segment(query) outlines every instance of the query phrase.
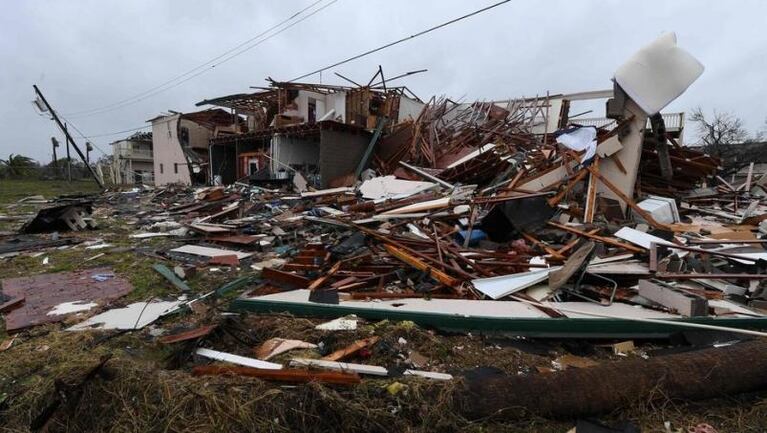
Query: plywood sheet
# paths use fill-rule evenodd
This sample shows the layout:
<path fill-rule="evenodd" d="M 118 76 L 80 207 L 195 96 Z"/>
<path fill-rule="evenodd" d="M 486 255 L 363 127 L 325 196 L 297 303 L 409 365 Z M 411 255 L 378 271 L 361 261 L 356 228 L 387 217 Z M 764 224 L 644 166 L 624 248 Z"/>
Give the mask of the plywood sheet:
<path fill-rule="evenodd" d="M 13 331 L 40 324 L 57 322 L 66 318 L 68 314 L 54 314 L 57 310 L 61 312 L 66 311 L 56 306 L 65 305 L 88 305 L 92 308 L 104 305 L 127 294 L 133 289 L 127 280 L 115 275 L 109 266 L 79 271 L 56 273 L 8 279 L 2 280 L 2 293 L 13 298 L 24 297 L 23 304 L 5 314 L 6 331 Z M 74 313 L 84 311 L 80 309 L 79 311 L 65 310 Z"/>

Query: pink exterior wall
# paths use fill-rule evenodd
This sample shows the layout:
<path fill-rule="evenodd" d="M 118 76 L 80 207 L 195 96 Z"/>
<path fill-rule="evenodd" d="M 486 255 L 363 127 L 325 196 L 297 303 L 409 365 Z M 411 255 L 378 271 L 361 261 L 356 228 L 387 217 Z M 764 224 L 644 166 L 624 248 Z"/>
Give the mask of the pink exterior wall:
<path fill-rule="evenodd" d="M 191 184 L 191 179 L 186 159 L 178 139 L 178 124 L 180 115 L 176 114 L 157 118 L 152 121 L 152 135 L 154 158 L 154 173 L 155 185 L 159 186 L 171 183 Z"/>

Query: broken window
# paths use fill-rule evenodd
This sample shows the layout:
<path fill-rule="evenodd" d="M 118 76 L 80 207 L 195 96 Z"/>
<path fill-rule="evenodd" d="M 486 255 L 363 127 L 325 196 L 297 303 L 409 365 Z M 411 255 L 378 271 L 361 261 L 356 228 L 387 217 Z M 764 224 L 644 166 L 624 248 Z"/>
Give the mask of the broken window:
<path fill-rule="evenodd" d="M 180 127 L 179 132 L 179 141 L 182 147 L 189 147 L 189 129 L 186 127 Z"/>
<path fill-rule="evenodd" d="M 308 98 L 308 123 L 312 124 L 316 122 L 316 107 L 317 103 L 316 99 L 312 98 Z"/>

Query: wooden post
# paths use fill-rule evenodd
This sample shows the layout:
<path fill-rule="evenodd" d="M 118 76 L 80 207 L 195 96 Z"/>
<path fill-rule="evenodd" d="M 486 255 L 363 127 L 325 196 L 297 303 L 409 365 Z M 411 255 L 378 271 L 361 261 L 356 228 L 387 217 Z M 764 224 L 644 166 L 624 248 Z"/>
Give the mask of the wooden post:
<path fill-rule="evenodd" d="M 59 145 L 58 142 L 55 137 L 51 137 L 53 156 L 53 165 L 56 169 L 58 167 L 57 162 L 57 154 L 56 149 Z"/>
<path fill-rule="evenodd" d="M 71 164 L 70 147 L 70 143 L 68 139 L 66 139 L 67 145 L 67 176 L 68 182 L 72 182 L 71 173 Z M 63 127 L 63 130 L 65 134 L 65 138 L 69 136 L 68 135 L 66 122 Z"/>

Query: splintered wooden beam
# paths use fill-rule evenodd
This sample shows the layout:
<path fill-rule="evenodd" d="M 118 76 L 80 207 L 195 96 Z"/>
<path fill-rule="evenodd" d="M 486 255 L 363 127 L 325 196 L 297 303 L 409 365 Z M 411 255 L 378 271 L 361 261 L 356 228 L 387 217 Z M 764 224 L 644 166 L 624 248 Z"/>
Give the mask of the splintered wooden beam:
<path fill-rule="evenodd" d="M 588 173 L 587 169 L 583 168 L 573 177 L 569 181 L 566 186 L 555 195 L 547 200 L 549 206 L 553 207 L 557 206 L 569 191 L 579 182 L 583 180 Z"/>
<path fill-rule="evenodd" d="M 749 166 L 747 177 L 745 183 L 744 182 L 746 192 L 750 191 L 751 187 L 752 179 L 754 168 L 754 162 L 751 162 Z"/>
<path fill-rule="evenodd" d="M 442 263 L 437 259 L 410 248 L 403 243 L 381 234 L 358 224 L 352 224 L 352 226 L 370 236 L 380 241 L 386 245 L 391 245 L 407 254 L 423 261 L 431 263 L 435 266 L 447 269 L 465 278 L 470 279 L 476 278 L 476 276 L 469 273 L 460 268 L 457 263 L 450 264 Z M 459 290 L 459 292 L 463 292 L 463 290 Z M 454 262 L 452 258 L 449 259 Z"/>
<path fill-rule="evenodd" d="M 580 239 L 580 238 L 577 237 L 574 239 L 557 251 L 557 253 L 561 255 L 568 251 L 574 247 L 579 243 Z M 596 234 L 601 230 L 597 228 L 586 232 L 589 235 L 594 235 Z"/>
<path fill-rule="evenodd" d="M 722 178 L 718 175 L 717 174 L 716 179 L 717 179 L 725 185 L 729 190 L 734 192 L 736 189 L 728 182 Z"/>
<path fill-rule="evenodd" d="M 164 344 L 170 344 L 183 341 L 200 338 L 210 334 L 214 330 L 217 328 L 217 325 L 210 325 L 171 335 L 161 337 L 158 341 Z"/>
<path fill-rule="evenodd" d="M 527 170 L 523 168 L 519 170 L 517 174 L 510 180 L 504 189 L 508 191 L 509 191 L 513 190 L 522 178 L 523 176 L 527 174 Z"/>
<path fill-rule="evenodd" d="M 610 245 L 621 248 L 634 253 L 641 253 L 645 252 L 645 249 L 621 242 L 614 239 L 593 234 L 553 222 L 549 221 L 547 224 L 558 229 L 601 242 Z"/>
<path fill-rule="evenodd" d="M 330 278 L 339 270 L 342 263 L 343 262 L 339 261 L 334 264 L 329 271 L 324 274 L 313 281 L 311 283 L 308 288 L 310 290 L 315 290 L 323 286 L 328 279 Z"/>
<path fill-rule="evenodd" d="M 592 166 L 588 167 L 588 171 L 592 174 L 592 178 L 587 187 L 586 202 L 584 213 L 584 222 L 592 224 L 596 206 L 597 182 L 593 180 L 599 178 L 599 158 L 595 158 Z"/>
<path fill-rule="evenodd" d="M 592 167 L 588 167 L 593 176 L 603 183 L 607 187 L 644 219 L 647 223 L 655 228 L 665 230 L 669 230 L 669 227 L 656 221 L 650 214 L 636 204 L 633 199 L 627 196 L 608 180 Z"/>
<path fill-rule="evenodd" d="M 389 244 L 385 244 L 384 247 L 389 254 L 415 268 L 422 271 L 428 272 L 430 276 L 439 282 L 456 290 L 460 291 L 461 281 L 456 279 L 441 271 L 429 265 L 418 258 L 411 255 L 401 249 Z"/>
<path fill-rule="evenodd" d="M 525 239 L 544 250 L 548 254 L 554 258 L 558 260 L 564 260 L 565 258 L 556 250 L 550 247 L 542 242 L 536 238 L 532 234 L 526 233 L 522 233 L 522 235 Z"/>
<path fill-rule="evenodd" d="M 322 360 L 333 361 L 337 361 L 341 360 L 358 352 L 364 348 L 373 346 L 381 339 L 377 336 L 371 337 L 355 341 L 350 345 L 342 349 L 336 351 L 322 358 Z"/>
<path fill-rule="evenodd" d="M 192 370 L 192 376 L 221 375 L 232 375 L 254 377 L 266 380 L 293 383 L 306 383 L 315 381 L 323 383 L 348 385 L 361 383 L 360 376 L 354 373 L 312 371 L 300 369 L 290 369 L 274 370 L 245 367 L 221 366 L 195 366 Z"/>
<path fill-rule="evenodd" d="M 280 283 L 290 286 L 300 288 L 308 288 L 311 283 L 309 279 L 299 275 L 287 272 L 285 272 L 272 268 L 263 268 L 261 276 L 264 279 Z"/>

